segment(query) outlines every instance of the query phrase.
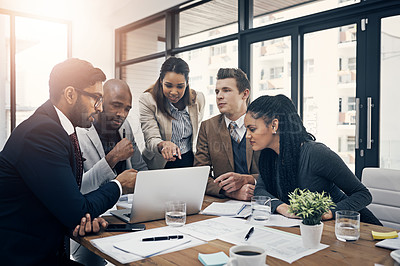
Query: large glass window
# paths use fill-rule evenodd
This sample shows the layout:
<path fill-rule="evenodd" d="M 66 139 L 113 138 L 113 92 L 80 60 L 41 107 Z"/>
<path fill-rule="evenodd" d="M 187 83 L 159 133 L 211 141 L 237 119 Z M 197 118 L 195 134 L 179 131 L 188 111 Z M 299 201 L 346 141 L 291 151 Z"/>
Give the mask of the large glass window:
<path fill-rule="evenodd" d="M 356 67 L 356 25 L 350 25 L 311 33 L 304 35 L 304 97 L 303 101 L 304 105 L 304 124 L 308 131 L 316 136 L 317 141 L 324 143 L 334 151 L 338 153 L 348 166 L 355 172 L 355 125 Z"/>
<path fill-rule="evenodd" d="M 238 31 L 238 1 L 228 0 L 213 0 L 192 8 L 183 11 L 179 13 L 179 46 L 183 46 L 224 36 L 234 33 Z"/>
<path fill-rule="evenodd" d="M 218 67 L 241 67 L 249 76 L 252 88 L 251 100 L 266 94 L 270 95 L 283 94 L 295 100 L 307 130 L 315 135 L 318 141 L 324 143 L 341 156 L 345 163 L 360 177 L 362 169 L 367 165 L 377 165 L 379 157 L 383 166 L 393 167 L 399 159 L 393 150 L 400 150 L 396 145 L 396 139 L 391 134 L 399 129 L 389 129 L 388 114 L 393 113 L 390 100 L 394 99 L 388 85 L 391 77 L 396 77 L 392 72 L 399 68 L 391 63 L 396 57 L 396 51 L 389 50 L 399 38 L 396 32 L 389 36 L 393 31 L 388 24 L 391 19 L 382 20 L 382 67 L 381 71 L 382 87 L 382 96 L 380 124 L 380 155 L 375 148 L 368 152 L 364 152 L 366 129 L 362 126 L 366 123 L 365 108 L 366 97 L 376 96 L 378 75 L 376 58 L 380 52 L 374 40 L 379 40 L 376 30 L 381 21 L 377 18 L 392 15 L 398 15 L 400 8 L 398 1 L 325 0 L 255 0 L 251 1 L 235 0 L 221 0 L 199 1 L 195 0 L 183 3 L 159 14 L 158 21 L 152 17 L 121 28 L 116 31 L 119 53 L 116 60 L 116 73 L 120 76 L 127 65 L 164 56 L 160 51 L 165 51 L 166 56 L 175 55 L 183 58 L 191 67 L 190 82 L 191 88 L 203 92 L 206 98 L 204 120 L 219 113 L 215 103 L 215 86 Z M 151 46 L 158 48 L 144 52 L 143 48 L 134 44 L 139 35 L 131 39 L 132 45 L 123 44 L 128 31 L 138 31 L 159 22 L 162 24 L 151 33 L 143 31 L 143 35 L 153 34 Z M 356 139 L 356 105 L 359 101 L 362 113 L 358 118 L 360 129 Z M 164 38 L 164 26 L 172 31 Z M 378 119 L 374 119 L 372 129 L 376 128 Z M 393 25 L 398 25 L 393 16 Z M 359 22 L 362 29 L 356 30 Z"/>
<path fill-rule="evenodd" d="M 17 125 L 31 115 L 37 107 L 38 107 L 49 98 L 49 90 L 48 85 L 49 75 L 54 65 L 66 59 L 68 55 L 68 43 L 67 39 L 68 35 L 68 26 L 64 24 L 22 17 L 15 17 L 16 51 L 15 57 L 16 67 L 16 102 L 17 106 L 16 121 Z"/>
<path fill-rule="evenodd" d="M 258 42 L 251 45 L 252 57 L 251 75 L 252 89 L 252 98 L 255 99 L 262 95 L 272 95 L 283 94 L 291 98 L 291 75 L 290 71 L 291 59 L 291 39 L 290 35 L 285 37 Z"/>
<path fill-rule="evenodd" d="M 400 66 L 400 16 L 395 16 L 382 19 L 381 24 L 381 79 L 380 114 L 380 167 L 385 168 L 400 169 L 400 124 L 397 116 L 398 112 L 398 101 L 400 98 L 400 92 L 398 88 L 398 77 Z"/>
<path fill-rule="evenodd" d="M 3 128 L 0 131 L 0 149 L 1 151 L 11 131 L 10 128 L 11 124 L 10 119 L 10 18 L 8 15 L 4 15 L 0 14 L 0 128 Z"/>
<path fill-rule="evenodd" d="M 190 68 L 190 76 L 189 84 L 192 89 L 203 92 L 206 100 L 206 106 L 209 106 L 205 110 L 203 120 L 205 120 L 219 113 L 219 111 L 216 105 L 215 86 L 217 73 L 219 68 L 231 68 L 239 66 L 237 60 L 238 56 L 237 41 L 232 41 L 225 43 L 211 46 L 185 52 L 178 55 L 188 63 Z"/>
<path fill-rule="evenodd" d="M 164 17 L 159 20 L 155 22 L 139 28 L 123 33 L 121 37 L 121 52 L 122 50 L 121 58 L 123 61 L 159 52 L 165 51 L 166 48 L 165 43 L 165 21 Z"/>
<path fill-rule="evenodd" d="M 267 25 L 284 21 L 320 12 L 348 5 L 355 4 L 360 2 L 360 0 L 320 0 L 316 1 L 304 0 L 277 1 L 265 0 L 254 0 L 254 15 L 253 26 L 256 27 Z"/>
<path fill-rule="evenodd" d="M 127 82 L 131 90 L 133 99 L 132 102 L 132 108 L 127 119 L 131 126 L 138 146 L 140 150 L 143 150 L 145 145 L 144 143 L 143 136 L 139 119 L 139 98 L 144 91 L 149 88 L 155 83 L 159 76 L 161 66 L 164 61 L 164 57 L 156 59 L 122 67 L 121 72 L 121 78 Z"/>

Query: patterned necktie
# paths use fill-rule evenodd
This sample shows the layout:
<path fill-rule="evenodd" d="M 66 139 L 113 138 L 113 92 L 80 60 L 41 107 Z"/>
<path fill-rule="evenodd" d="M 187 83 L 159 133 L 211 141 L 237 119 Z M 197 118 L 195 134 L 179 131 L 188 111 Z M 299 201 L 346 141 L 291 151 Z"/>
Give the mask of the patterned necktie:
<path fill-rule="evenodd" d="M 229 127 L 229 131 L 230 135 L 234 141 L 235 140 L 238 143 L 240 143 L 240 137 L 236 130 L 238 126 L 237 125 L 234 121 L 230 122 Z"/>
<path fill-rule="evenodd" d="M 79 188 L 80 188 L 82 179 L 83 171 L 83 163 L 82 156 L 79 145 L 78 139 L 76 133 L 77 132 L 75 132 L 70 135 L 70 139 L 74 147 L 74 151 L 76 163 L 76 180 Z"/>

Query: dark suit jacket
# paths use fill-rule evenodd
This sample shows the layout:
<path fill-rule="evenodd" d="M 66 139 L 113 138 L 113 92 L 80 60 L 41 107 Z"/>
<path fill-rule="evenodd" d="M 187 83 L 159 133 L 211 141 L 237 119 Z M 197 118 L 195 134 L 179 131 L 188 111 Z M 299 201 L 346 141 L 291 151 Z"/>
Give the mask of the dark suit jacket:
<path fill-rule="evenodd" d="M 212 171 L 208 180 L 206 191 L 206 194 L 221 197 L 219 186 L 213 182 L 215 177 L 216 178 L 223 174 L 229 172 L 234 172 L 234 161 L 232 145 L 230 134 L 225 122 L 224 115 L 220 114 L 202 122 L 200 128 L 197 141 L 197 149 L 194 160 L 194 166 L 198 166 L 207 165 L 211 166 Z M 258 166 L 259 152 L 254 152 L 251 147 L 249 140 L 246 140 L 246 156 L 248 172 L 256 178 L 258 177 Z"/>
<path fill-rule="evenodd" d="M 96 191 L 85 195 L 81 194 L 77 185 L 75 175 L 75 161 L 73 147 L 67 134 L 61 125 L 56 112 L 51 102 L 47 101 L 30 117 L 19 125 L 12 133 L 0 155 L 0 234 L 1 240 L 0 251 L 1 265 L 56 265 L 58 257 L 56 254 L 65 233 L 76 226 L 85 213 L 90 213 L 92 217 L 96 217 L 114 205 L 119 198 L 119 189 L 117 184 L 113 182 L 107 183 Z"/>

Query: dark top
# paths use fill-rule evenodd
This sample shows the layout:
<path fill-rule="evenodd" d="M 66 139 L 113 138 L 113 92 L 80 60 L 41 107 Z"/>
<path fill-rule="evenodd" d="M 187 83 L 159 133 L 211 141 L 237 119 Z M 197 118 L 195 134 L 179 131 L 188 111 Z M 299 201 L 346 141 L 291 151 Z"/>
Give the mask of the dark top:
<path fill-rule="evenodd" d="M 118 186 L 115 182 L 109 182 L 93 192 L 83 195 L 80 192 L 75 179 L 76 173 L 75 160 L 73 146 L 67 134 L 61 125 L 55 109 L 50 101 L 48 101 L 37 109 L 33 115 L 19 125 L 12 133 L 0 154 L 0 234 L 1 238 L 0 255 L 2 265 L 57 265 L 58 258 L 57 251 L 65 233 L 79 224 L 81 219 L 86 213 L 90 213 L 92 217 L 97 217 L 115 204 L 119 198 L 120 192 Z"/>
<path fill-rule="evenodd" d="M 324 191 L 328 193 L 336 204 L 336 207 L 331 209 L 334 216 L 337 210 L 348 210 L 359 211 L 361 215 L 361 221 L 376 224 L 380 224 L 379 220 L 365 207 L 372 202 L 372 197 L 369 191 L 357 178 L 337 154 L 321 143 L 310 141 L 303 144 L 300 150 L 299 165 L 297 180 L 298 188 L 303 189 L 307 188 L 311 191 L 321 192 Z M 266 195 L 276 199 L 277 192 L 267 191 L 264 180 L 266 180 L 265 172 L 266 168 L 265 152 L 263 151 L 260 156 L 259 167 L 261 178 L 258 179 L 255 191 L 255 195 Z M 289 204 L 289 202 L 285 202 L 280 199 L 272 200 L 272 211 L 275 212 L 277 207 L 283 203 Z"/>
<path fill-rule="evenodd" d="M 97 123 L 94 123 L 94 126 L 98 134 L 102 144 L 104 151 L 106 155 L 112 150 L 119 141 L 121 141 L 121 137 L 118 131 L 119 130 L 106 130 L 108 129 L 103 130 L 101 125 Z M 121 174 L 125 169 L 126 171 L 126 160 L 122 160 L 117 163 L 113 168 L 117 174 L 117 175 Z"/>
<path fill-rule="evenodd" d="M 235 172 L 235 173 L 244 174 L 249 174 L 248 169 L 246 155 L 246 136 L 245 134 L 240 143 L 237 143 L 231 136 L 231 141 L 232 145 L 234 162 Z"/>

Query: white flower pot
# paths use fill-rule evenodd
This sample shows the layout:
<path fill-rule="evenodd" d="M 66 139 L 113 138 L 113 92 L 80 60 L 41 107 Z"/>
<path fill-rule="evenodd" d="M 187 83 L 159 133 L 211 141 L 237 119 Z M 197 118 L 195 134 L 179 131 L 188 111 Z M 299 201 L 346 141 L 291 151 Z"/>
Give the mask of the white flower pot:
<path fill-rule="evenodd" d="M 313 249 L 318 247 L 320 243 L 323 229 L 323 223 L 321 222 L 320 224 L 316 225 L 305 225 L 302 223 L 300 223 L 300 228 L 303 244 L 304 247 Z"/>

